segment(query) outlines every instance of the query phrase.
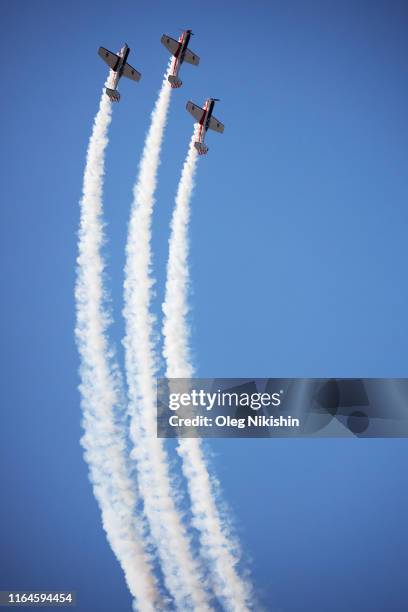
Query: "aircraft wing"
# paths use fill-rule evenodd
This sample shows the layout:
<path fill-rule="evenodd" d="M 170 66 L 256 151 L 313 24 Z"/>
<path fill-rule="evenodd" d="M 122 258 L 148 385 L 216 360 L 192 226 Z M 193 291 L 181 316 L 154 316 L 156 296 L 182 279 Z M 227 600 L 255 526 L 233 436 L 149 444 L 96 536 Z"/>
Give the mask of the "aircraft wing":
<path fill-rule="evenodd" d="M 127 63 L 126 63 L 123 69 L 123 76 L 135 81 L 139 81 L 141 77 L 141 74 L 135 69 Z"/>
<path fill-rule="evenodd" d="M 120 57 L 116 54 L 111 52 L 105 48 L 104 47 L 100 47 L 98 51 L 99 56 L 106 62 L 111 69 L 114 69 Z"/>
<path fill-rule="evenodd" d="M 224 131 L 224 125 L 220 122 L 213 116 L 211 116 L 208 128 L 211 129 L 220 133 L 223 133 Z"/>
<path fill-rule="evenodd" d="M 167 48 L 172 55 L 175 55 L 178 50 L 180 46 L 180 43 L 174 39 L 164 34 L 161 39 L 162 44 Z"/>
<path fill-rule="evenodd" d="M 201 123 L 200 122 L 203 118 L 205 114 L 205 110 L 200 107 L 189 101 L 186 106 L 187 111 L 190 112 L 195 119 L 197 123 Z"/>
<path fill-rule="evenodd" d="M 184 57 L 184 61 L 186 61 L 186 62 L 194 65 L 198 65 L 200 60 L 200 59 L 198 56 L 188 49 L 186 49 Z"/>

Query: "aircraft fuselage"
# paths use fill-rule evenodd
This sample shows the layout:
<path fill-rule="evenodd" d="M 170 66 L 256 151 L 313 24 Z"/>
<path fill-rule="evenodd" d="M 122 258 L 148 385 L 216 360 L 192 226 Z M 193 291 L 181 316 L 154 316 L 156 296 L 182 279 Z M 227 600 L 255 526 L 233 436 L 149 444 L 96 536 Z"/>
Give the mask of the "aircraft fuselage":
<path fill-rule="evenodd" d="M 180 64 L 182 64 L 184 60 L 186 50 L 187 50 L 189 42 L 191 37 L 191 32 L 189 31 L 185 31 L 181 36 L 179 40 L 181 44 L 180 48 L 179 49 L 176 54 L 176 57 L 179 57 Z"/>
<path fill-rule="evenodd" d="M 116 65 L 112 70 L 117 73 L 121 76 L 123 72 L 123 69 L 127 61 L 128 56 L 130 52 L 130 48 L 129 48 L 126 43 L 125 45 L 120 51 L 118 54 L 118 59 Z"/>
<path fill-rule="evenodd" d="M 184 61 L 185 55 L 191 36 L 191 31 L 185 31 L 179 38 L 180 45 L 174 56 L 173 76 L 177 79 L 181 65 Z"/>
<path fill-rule="evenodd" d="M 203 126 L 206 132 L 208 130 L 210 121 L 213 111 L 215 105 L 215 101 L 212 99 L 210 99 L 206 101 L 204 109 L 206 110 L 206 113 L 203 118 Z"/>

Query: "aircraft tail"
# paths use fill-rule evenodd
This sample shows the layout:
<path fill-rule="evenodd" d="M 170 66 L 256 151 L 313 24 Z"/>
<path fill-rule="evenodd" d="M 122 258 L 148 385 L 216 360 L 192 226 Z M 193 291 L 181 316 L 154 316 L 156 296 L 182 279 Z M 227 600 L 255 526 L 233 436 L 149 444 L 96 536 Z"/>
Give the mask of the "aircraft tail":
<path fill-rule="evenodd" d="M 207 146 L 199 141 L 194 142 L 194 146 L 198 152 L 199 155 L 205 155 L 208 151 L 209 150 Z"/>
<path fill-rule="evenodd" d="M 112 89 L 106 88 L 106 93 L 112 102 L 119 102 L 120 98 L 120 95 L 118 91 L 114 89 Z"/>
<path fill-rule="evenodd" d="M 168 76 L 168 80 L 170 83 L 172 88 L 180 88 L 182 85 L 182 81 L 177 77 L 179 76 L 170 75 Z"/>

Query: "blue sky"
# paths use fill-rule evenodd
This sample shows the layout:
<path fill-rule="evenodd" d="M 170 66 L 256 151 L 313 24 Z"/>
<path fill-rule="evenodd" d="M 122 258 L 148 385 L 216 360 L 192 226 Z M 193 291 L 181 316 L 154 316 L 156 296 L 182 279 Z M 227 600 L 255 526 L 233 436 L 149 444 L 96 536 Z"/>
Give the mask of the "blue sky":
<path fill-rule="evenodd" d="M 221 98 L 214 114 L 226 124 L 224 135 L 208 134 L 209 155 L 200 160 L 194 197 L 191 236 L 193 350 L 200 377 L 407 376 L 408 329 L 406 324 L 407 196 L 407 4 L 396 1 L 187 2 L 18 1 L 2 6 L 2 53 L 1 242 L 2 306 L 2 441 L 0 449 L 0 588 L 5 589 L 76 589 L 81 611 L 129 610 L 130 600 L 120 569 L 105 540 L 79 443 L 81 433 L 78 385 L 78 357 L 74 341 L 74 289 L 78 208 L 86 148 L 106 69 L 96 53 L 99 44 L 116 51 L 126 41 L 132 49 L 129 61 L 144 74 L 140 83 L 120 82 L 121 100 L 114 113 L 107 155 L 105 201 L 108 241 L 108 276 L 115 324 L 111 333 L 118 347 L 124 331 L 121 318 L 124 251 L 131 194 L 149 118 L 168 58 L 159 37 L 190 26 L 196 34 L 190 44 L 201 58 L 200 67 L 183 66 L 183 88 L 174 92 L 164 147 L 154 220 L 154 271 L 157 278 L 156 312 L 160 314 L 170 217 L 179 174 L 193 125 L 184 108 L 188 98 L 200 104 L 208 95 Z M 267 440 L 214 441 L 212 462 L 234 516 L 247 559 L 251 561 L 255 587 L 267 610 L 279 612 L 403 611 L 408 598 L 406 440 Z"/>

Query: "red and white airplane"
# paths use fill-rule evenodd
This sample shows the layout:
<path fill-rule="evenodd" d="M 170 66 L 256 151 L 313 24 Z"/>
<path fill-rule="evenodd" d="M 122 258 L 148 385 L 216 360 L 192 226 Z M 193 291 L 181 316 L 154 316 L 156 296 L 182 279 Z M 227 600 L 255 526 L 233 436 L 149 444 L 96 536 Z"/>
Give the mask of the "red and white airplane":
<path fill-rule="evenodd" d="M 161 39 L 162 44 L 167 48 L 174 57 L 174 60 L 172 66 L 171 73 L 168 77 L 168 81 L 170 82 L 172 88 L 179 88 L 183 84 L 178 75 L 181 65 L 184 61 L 194 65 L 198 65 L 200 60 L 198 56 L 188 49 L 190 38 L 193 34 L 191 30 L 186 30 L 181 35 L 178 41 L 164 34 Z"/>
<path fill-rule="evenodd" d="M 111 88 L 106 88 L 106 93 L 112 102 L 119 102 L 120 98 L 120 95 L 117 88 L 120 78 L 123 76 L 135 81 L 139 81 L 141 77 L 140 73 L 127 63 L 127 60 L 130 50 L 126 43 L 119 52 L 118 54 L 113 53 L 101 46 L 98 51 L 99 56 L 106 62 L 111 69 Z"/>
<path fill-rule="evenodd" d="M 208 129 L 211 129 L 222 134 L 224 131 L 224 125 L 213 116 L 212 114 L 215 103 L 218 99 L 209 98 L 206 101 L 203 108 L 189 101 L 186 106 L 187 111 L 190 112 L 196 121 L 200 125 L 198 139 L 194 144 L 195 147 L 200 155 L 206 154 L 208 152 L 208 148 L 205 144 L 205 136 Z"/>

